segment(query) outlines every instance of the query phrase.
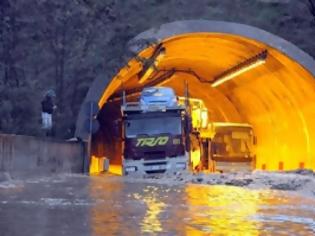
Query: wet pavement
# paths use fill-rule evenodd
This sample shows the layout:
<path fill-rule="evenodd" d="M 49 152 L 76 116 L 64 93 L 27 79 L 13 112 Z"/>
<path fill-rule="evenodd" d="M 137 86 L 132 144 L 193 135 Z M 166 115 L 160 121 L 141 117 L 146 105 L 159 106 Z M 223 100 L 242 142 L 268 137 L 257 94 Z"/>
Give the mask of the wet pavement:
<path fill-rule="evenodd" d="M 170 185 L 141 182 L 114 176 L 97 176 L 89 177 L 78 175 L 59 175 L 59 176 L 20 181 L 0 182 L 0 236 L 24 235 L 164 235 L 315 235 L 315 200 L 287 192 L 266 190 L 250 190 L 237 187 L 225 186 L 209 186 L 193 184 Z"/>

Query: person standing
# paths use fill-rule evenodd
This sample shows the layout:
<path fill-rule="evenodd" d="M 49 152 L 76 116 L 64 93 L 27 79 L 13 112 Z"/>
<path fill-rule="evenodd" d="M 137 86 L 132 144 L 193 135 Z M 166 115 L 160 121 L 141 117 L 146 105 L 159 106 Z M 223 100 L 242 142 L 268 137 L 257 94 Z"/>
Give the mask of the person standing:
<path fill-rule="evenodd" d="M 46 136 L 51 135 L 52 133 L 52 126 L 53 128 L 52 119 L 52 115 L 56 107 L 54 104 L 53 98 L 55 97 L 55 94 L 53 90 L 49 90 L 46 94 L 44 98 L 41 103 L 42 109 L 42 127 L 46 132 Z"/>

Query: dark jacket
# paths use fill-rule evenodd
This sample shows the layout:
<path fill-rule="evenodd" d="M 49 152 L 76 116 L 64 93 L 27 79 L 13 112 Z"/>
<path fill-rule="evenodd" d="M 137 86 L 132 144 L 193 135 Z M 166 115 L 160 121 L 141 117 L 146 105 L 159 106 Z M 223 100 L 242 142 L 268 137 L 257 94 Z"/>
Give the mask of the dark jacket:
<path fill-rule="evenodd" d="M 51 97 L 45 97 L 45 99 L 41 102 L 42 108 L 42 112 L 43 112 L 47 113 L 52 114 L 54 109 L 54 105 L 52 100 Z"/>

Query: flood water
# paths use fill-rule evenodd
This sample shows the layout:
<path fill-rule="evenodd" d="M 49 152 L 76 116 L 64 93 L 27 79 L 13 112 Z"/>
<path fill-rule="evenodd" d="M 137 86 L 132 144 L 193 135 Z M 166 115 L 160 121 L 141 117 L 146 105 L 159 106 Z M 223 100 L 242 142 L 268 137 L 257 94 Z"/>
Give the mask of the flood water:
<path fill-rule="evenodd" d="M 60 176 L 13 182 L 0 183 L 0 236 L 24 235 L 182 235 L 315 235 L 315 200 L 294 195 L 286 192 L 249 190 L 236 187 L 218 186 L 208 186 L 188 184 L 175 186 L 134 182 L 121 177 L 101 176 L 88 177 L 79 175 L 75 176 Z"/>

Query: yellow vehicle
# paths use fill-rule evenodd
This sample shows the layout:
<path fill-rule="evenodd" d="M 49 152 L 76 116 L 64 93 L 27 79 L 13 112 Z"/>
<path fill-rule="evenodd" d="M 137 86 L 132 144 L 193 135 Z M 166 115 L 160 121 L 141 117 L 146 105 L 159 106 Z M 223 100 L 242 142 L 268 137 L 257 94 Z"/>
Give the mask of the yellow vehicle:
<path fill-rule="evenodd" d="M 255 149 L 256 139 L 253 132 L 252 126 L 248 124 L 244 123 L 215 122 L 212 124 L 214 131 L 214 135 L 211 142 L 211 159 L 215 164 L 215 169 L 218 171 L 223 172 L 243 169 L 250 170 L 255 163 Z"/>
<path fill-rule="evenodd" d="M 202 168 L 202 157 L 203 153 L 202 146 L 202 142 L 206 140 L 210 140 L 212 133 L 207 132 L 212 130 L 209 126 L 209 119 L 208 110 L 201 99 L 192 98 L 188 98 L 188 103 L 189 111 L 191 119 L 191 126 L 190 141 L 191 145 L 190 152 L 190 165 L 193 170 Z M 178 97 L 178 103 L 185 106 L 186 101 L 186 97 Z"/>
<path fill-rule="evenodd" d="M 199 131 L 202 129 L 207 129 L 208 127 L 208 110 L 201 99 L 191 98 L 188 99 L 188 100 L 190 108 L 191 117 L 192 121 L 192 125 L 193 131 Z M 178 97 L 178 100 L 179 104 L 184 105 L 185 105 L 185 97 Z"/>
<path fill-rule="evenodd" d="M 188 98 L 192 129 L 190 136 L 191 145 L 190 154 L 190 162 L 192 170 L 208 170 L 214 172 L 218 171 L 223 172 L 243 169 L 250 170 L 255 163 L 255 151 L 254 149 L 256 140 L 253 131 L 252 126 L 246 123 L 216 122 L 211 122 L 208 110 L 201 99 L 192 98 Z M 184 105 L 186 101 L 184 97 L 178 97 L 178 103 Z"/>

